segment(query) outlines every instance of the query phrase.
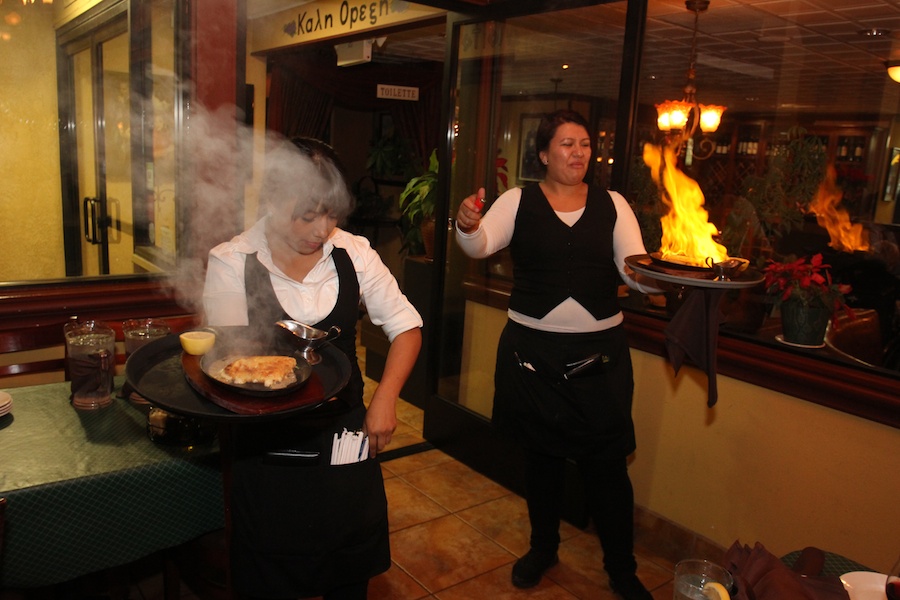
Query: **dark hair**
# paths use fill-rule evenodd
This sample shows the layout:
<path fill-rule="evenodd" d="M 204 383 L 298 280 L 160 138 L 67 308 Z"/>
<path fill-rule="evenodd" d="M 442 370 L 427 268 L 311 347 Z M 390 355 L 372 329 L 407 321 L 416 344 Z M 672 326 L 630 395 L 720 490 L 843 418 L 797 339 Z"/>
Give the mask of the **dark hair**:
<path fill-rule="evenodd" d="M 341 223 L 354 209 L 354 199 L 349 187 L 344 166 L 333 148 L 325 142 L 312 138 L 299 137 L 289 140 L 271 140 L 266 153 L 266 180 L 263 191 L 263 198 L 270 203 L 294 202 L 293 218 L 297 218 L 310 211 L 333 213 Z"/>
<path fill-rule="evenodd" d="M 336 151 L 329 144 L 315 138 L 307 137 L 296 137 L 291 139 L 291 143 L 299 149 L 322 169 L 322 160 L 330 160 L 333 165 L 337 168 L 342 177 L 346 180 L 346 170 Z"/>
<path fill-rule="evenodd" d="M 544 115 L 541 120 L 535 135 L 535 149 L 537 154 L 547 150 L 560 125 L 567 123 L 572 123 L 582 126 L 588 133 L 591 138 L 593 147 L 593 138 L 591 135 L 591 129 L 586 119 L 578 112 L 567 109 L 562 109 Z M 545 171 L 545 165 L 538 160 L 538 166 Z"/>

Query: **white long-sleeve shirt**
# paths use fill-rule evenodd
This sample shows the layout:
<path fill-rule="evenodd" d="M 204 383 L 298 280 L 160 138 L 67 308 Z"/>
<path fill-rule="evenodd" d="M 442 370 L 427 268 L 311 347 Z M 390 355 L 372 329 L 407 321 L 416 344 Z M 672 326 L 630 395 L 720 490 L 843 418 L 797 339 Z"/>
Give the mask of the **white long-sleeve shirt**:
<path fill-rule="evenodd" d="M 522 188 L 513 188 L 503 193 L 483 216 L 477 229 L 469 234 L 456 229 L 456 239 L 462 250 L 471 258 L 485 258 L 508 246 L 514 234 L 516 217 L 522 194 Z M 617 214 L 613 235 L 613 250 L 616 267 L 625 284 L 641 293 L 660 293 L 659 289 L 637 281 L 630 269 L 626 269 L 625 257 L 646 254 L 638 221 L 624 197 L 616 191 L 609 191 Z M 619 325 L 625 317 L 620 313 L 597 321 L 580 303 L 569 297 L 540 320 L 509 309 L 509 316 L 511 320 L 539 330 L 557 332 L 582 332 L 599 331 Z M 579 220 L 584 212 L 584 208 L 571 212 L 556 212 L 557 217 L 571 227 Z"/>
<path fill-rule="evenodd" d="M 249 229 L 232 239 L 213 248 L 210 253 L 203 298 L 206 321 L 211 325 L 248 325 L 248 298 L 252 302 L 253 290 L 245 290 L 244 267 L 247 256 L 257 251 L 259 260 L 269 272 L 276 296 L 288 315 L 302 323 L 315 324 L 331 313 L 338 297 L 338 274 L 330 255 L 334 247 L 344 247 L 352 261 L 360 287 L 361 299 L 373 324 L 381 326 L 390 341 L 403 332 L 422 326 L 422 318 L 400 289 L 395 278 L 365 237 L 357 236 L 336 228 L 323 247 L 323 256 L 301 282 L 289 278 L 274 264 L 265 234 L 265 222 L 268 217 L 264 217 Z"/>

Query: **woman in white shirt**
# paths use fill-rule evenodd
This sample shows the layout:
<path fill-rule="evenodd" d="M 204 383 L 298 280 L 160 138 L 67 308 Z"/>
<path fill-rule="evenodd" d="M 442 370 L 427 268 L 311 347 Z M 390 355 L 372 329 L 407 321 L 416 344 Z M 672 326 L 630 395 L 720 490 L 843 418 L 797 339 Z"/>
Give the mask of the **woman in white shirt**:
<path fill-rule="evenodd" d="M 542 182 L 504 192 L 482 217 L 484 189 L 464 200 L 457 214 L 457 242 L 468 255 L 481 259 L 509 246 L 514 268 L 514 281 L 509 306 L 509 319 L 498 343 L 492 423 L 525 448 L 526 494 L 531 526 L 531 550 L 514 565 L 511 583 L 523 589 L 537 585 L 545 571 L 558 562 L 559 524 L 566 458 L 574 458 L 581 474 L 589 508 L 603 548 L 603 562 L 613 590 L 628 600 L 648 600 L 652 597 L 637 577 L 633 546 L 633 494 L 625 458 L 636 449 L 631 412 L 633 380 L 630 356 L 616 293 L 620 281 L 642 292 L 659 292 L 652 281 L 639 281 L 623 263 L 627 256 L 646 253 L 637 221 L 623 196 L 584 183 L 593 142 L 588 124 L 580 114 L 563 110 L 544 116 L 536 134 L 536 148 L 546 177 Z"/>
<path fill-rule="evenodd" d="M 246 326 L 248 331 L 267 336 L 279 319 L 292 319 L 324 330 L 337 325 L 342 333 L 333 343 L 349 358 L 352 372 L 348 385 L 332 401 L 299 417 L 237 427 L 234 434 L 235 454 L 232 488 L 234 533 L 232 547 L 233 580 L 238 593 L 255 598 L 288 598 L 323 596 L 328 600 L 364 600 L 369 578 L 390 568 L 386 503 L 380 468 L 374 459 L 337 467 L 329 464 L 334 434 L 361 429 L 368 437 L 371 459 L 389 443 L 396 425 L 395 403 L 420 351 L 422 318 L 399 289 L 398 283 L 366 240 L 336 227 L 352 210 L 353 202 L 340 163 L 330 146 L 316 140 L 300 139 L 268 149 L 264 197 L 268 202 L 268 213 L 250 229 L 211 250 L 203 296 L 206 321 L 211 326 Z M 391 343 L 382 377 L 367 410 L 363 403 L 363 383 L 356 357 L 356 326 L 361 301 L 373 323 L 382 327 Z"/>

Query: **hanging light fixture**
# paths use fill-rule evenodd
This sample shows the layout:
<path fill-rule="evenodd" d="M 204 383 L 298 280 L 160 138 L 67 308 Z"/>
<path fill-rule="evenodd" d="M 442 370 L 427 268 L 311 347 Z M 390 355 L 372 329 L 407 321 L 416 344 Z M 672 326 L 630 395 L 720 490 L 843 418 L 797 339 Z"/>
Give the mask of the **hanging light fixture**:
<path fill-rule="evenodd" d="M 889 60 L 885 62 L 885 66 L 888 74 L 891 79 L 899 83 L 900 83 L 900 60 Z"/>
<path fill-rule="evenodd" d="M 699 15 L 709 7 L 709 0 L 685 0 L 685 7 L 694 13 L 694 24 L 689 66 L 687 73 L 687 82 L 683 91 L 683 97 L 680 101 L 668 100 L 656 105 L 658 113 L 658 129 L 674 137 L 674 142 L 679 148 L 694 136 L 698 128 L 705 134 L 712 133 L 717 130 L 726 107 L 718 105 L 707 105 L 699 104 L 696 98 L 697 89 L 695 84 L 696 74 L 697 42 Z M 699 159 L 708 158 L 714 150 L 714 144 L 707 139 L 700 143 L 708 153 L 697 154 L 695 147 L 693 155 Z"/>

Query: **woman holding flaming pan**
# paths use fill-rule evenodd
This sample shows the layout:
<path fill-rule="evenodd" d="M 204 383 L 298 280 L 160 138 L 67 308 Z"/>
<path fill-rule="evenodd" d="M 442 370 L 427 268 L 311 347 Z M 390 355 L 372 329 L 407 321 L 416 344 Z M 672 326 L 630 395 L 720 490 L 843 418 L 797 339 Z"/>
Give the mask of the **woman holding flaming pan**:
<path fill-rule="evenodd" d="M 617 298 L 619 280 L 642 292 L 661 292 L 652 280 L 640 281 L 624 264 L 625 257 L 646 253 L 636 218 L 623 196 L 584 183 L 594 144 L 587 121 L 579 114 L 565 109 L 545 116 L 537 129 L 536 144 L 544 181 L 504 192 L 483 215 L 484 187 L 463 201 L 457 214 L 457 243 L 471 258 L 483 258 L 509 246 L 514 266 L 514 282 L 509 304 L 509 318 L 498 343 L 492 424 L 523 446 L 525 455 L 526 495 L 531 527 L 531 548 L 512 568 L 512 584 L 523 589 L 537 585 L 545 572 L 558 562 L 560 513 L 566 458 L 574 458 L 582 477 L 589 510 L 603 549 L 603 563 L 613 590 L 628 600 L 651 600 L 651 596 L 637 577 L 633 546 L 633 492 L 625 459 L 636 449 L 631 411 L 633 387 L 632 365 Z"/>
<path fill-rule="evenodd" d="M 352 211 L 353 201 L 337 156 L 329 146 L 314 139 L 275 142 L 266 152 L 266 182 L 261 196 L 268 202 L 268 213 L 247 231 L 211 250 L 203 298 L 206 320 L 212 326 L 247 326 L 250 333 L 273 332 L 277 320 L 292 319 L 325 330 L 338 325 L 342 333 L 333 343 L 348 356 L 353 370 L 349 382 L 337 399 L 299 417 L 238 426 L 234 430 L 232 571 L 235 590 L 243 597 L 276 599 L 321 596 L 328 600 L 360 600 L 366 598 L 368 579 L 390 567 L 386 502 L 380 466 L 373 458 L 389 443 L 396 425 L 395 402 L 421 347 L 421 317 L 399 289 L 396 281 L 367 240 L 336 227 Z M 362 300 L 373 323 L 381 325 L 391 343 L 382 380 L 375 391 L 367 411 L 363 403 L 363 382 L 356 358 L 356 326 Z M 362 430 L 369 438 L 369 456 L 358 463 L 331 465 L 333 439 L 344 431 Z"/>

